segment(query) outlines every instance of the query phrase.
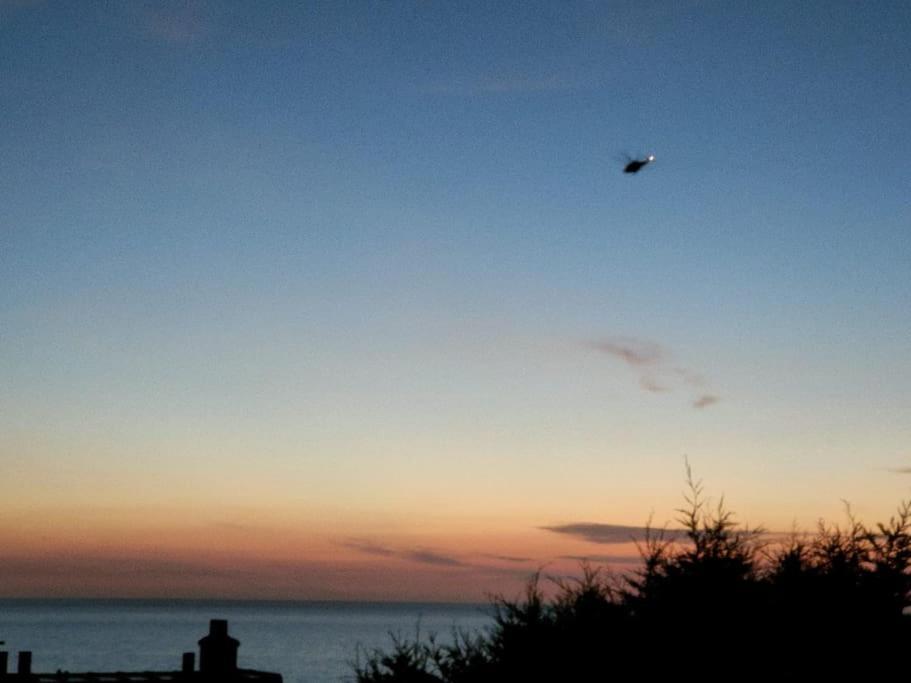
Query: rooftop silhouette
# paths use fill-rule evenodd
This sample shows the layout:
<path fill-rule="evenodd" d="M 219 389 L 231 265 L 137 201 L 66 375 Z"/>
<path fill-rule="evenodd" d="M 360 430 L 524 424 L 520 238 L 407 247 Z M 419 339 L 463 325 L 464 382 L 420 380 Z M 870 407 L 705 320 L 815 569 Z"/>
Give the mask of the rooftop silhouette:
<path fill-rule="evenodd" d="M 199 640 L 199 669 L 195 667 L 195 652 L 182 653 L 180 670 L 158 671 L 73 672 L 58 670 L 52 673 L 37 673 L 32 671 L 32 652 L 23 650 L 18 653 L 17 671 L 8 672 L 9 652 L 0 651 L 0 679 L 5 683 L 282 683 L 282 674 L 241 668 L 237 667 L 237 654 L 240 642 L 228 634 L 227 620 L 211 619 L 209 634 Z"/>

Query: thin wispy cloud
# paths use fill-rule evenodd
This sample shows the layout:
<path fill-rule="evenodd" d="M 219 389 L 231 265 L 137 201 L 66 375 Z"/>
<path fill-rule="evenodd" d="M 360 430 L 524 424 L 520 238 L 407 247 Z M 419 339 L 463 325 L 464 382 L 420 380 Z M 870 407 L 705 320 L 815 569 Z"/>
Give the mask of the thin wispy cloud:
<path fill-rule="evenodd" d="M 549 73 L 551 74 L 505 74 L 483 75 L 434 82 L 422 89 L 425 93 L 458 96 L 523 94 L 546 93 L 576 90 L 590 87 L 594 87 L 598 84 L 590 79 L 582 79 L 573 74 Z"/>
<path fill-rule="evenodd" d="M 147 5 L 137 9 L 138 20 L 142 29 L 149 35 L 162 41 L 177 44 L 187 44 L 196 42 L 205 38 L 212 34 L 215 28 L 215 23 L 211 14 L 200 2 L 166 2 Z"/>
<path fill-rule="evenodd" d="M 515 93 L 542 92 L 571 89 L 575 86 L 572 81 L 556 75 L 541 77 L 509 77 L 491 78 L 480 81 L 477 86 L 480 91 L 491 93 Z"/>
<path fill-rule="evenodd" d="M 257 553 L 184 560 L 178 557 L 156 557 L 154 552 L 129 554 L 69 550 L 65 552 L 6 554 L 0 562 L 0 584 L 12 594 L 66 595 L 84 597 L 111 594 L 127 597 L 215 595 L 234 598 L 264 597 L 282 599 L 318 596 L 328 599 L 375 599 L 379 596 L 406 595 L 413 599 L 423 599 L 428 588 L 440 584 L 440 571 L 448 571 L 452 579 L 470 587 L 482 586 L 491 581 L 505 580 L 518 587 L 531 573 L 519 567 L 447 566 L 437 556 L 423 557 L 424 562 L 391 569 L 382 562 L 355 562 L 316 560 L 281 560 Z M 71 582 L 74 588 L 61 594 L 61 587 Z M 384 586 L 380 593 L 375 592 L 378 585 Z"/>
<path fill-rule="evenodd" d="M 510 556 L 491 554 L 484 554 L 480 557 L 511 563 L 525 563 L 532 562 L 534 558 Z"/>
<path fill-rule="evenodd" d="M 670 391 L 668 387 L 659 383 L 651 377 L 640 377 L 640 386 L 646 391 L 653 393 L 666 393 Z"/>
<path fill-rule="evenodd" d="M 355 539 L 344 540 L 338 544 L 365 554 L 386 557 L 394 557 L 401 554 L 397 551 L 370 541 Z"/>
<path fill-rule="evenodd" d="M 5 557 L 0 570 L 0 577 L 9 580 L 18 577 L 28 577 L 41 576 L 51 578 L 63 578 L 77 576 L 85 578 L 110 580 L 122 576 L 140 576 L 146 579 L 158 580 L 185 579 L 208 579 L 241 576 L 244 571 L 235 567 L 221 567 L 188 561 L 124 555 L 109 556 L 89 553 L 80 554 L 58 553 L 53 555 L 21 557 Z"/>
<path fill-rule="evenodd" d="M 720 399 L 716 395 L 705 394 L 696 398 L 692 403 L 693 407 L 698 409 L 702 409 L 718 403 Z"/>
<path fill-rule="evenodd" d="M 528 569 L 523 567 L 504 567 L 473 561 L 470 556 L 458 556 L 423 547 L 397 548 L 370 540 L 353 538 L 339 542 L 340 545 L 368 555 L 406 561 L 430 567 L 444 568 L 480 572 L 493 575 L 502 575 L 524 577 L 528 575 Z M 512 564 L 520 564 L 531 562 L 529 558 L 484 554 L 474 556 Z"/>
<path fill-rule="evenodd" d="M 684 368 L 676 367 L 673 371 L 676 376 L 685 384 L 696 387 L 703 386 L 705 382 L 703 375 Z"/>
<path fill-rule="evenodd" d="M 468 566 L 466 562 L 458 558 L 429 549 L 420 547 L 399 549 L 390 547 L 373 541 L 361 539 L 349 539 L 339 543 L 343 546 L 365 554 L 383 557 L 400 559 L 430 565 L 438 566 L 457 567 Z"/>
<path fill-rule="evenodd" d="M 636 566 L 642 564 L 642 558 L 638 556 L 603 554 L 594 554 L 592 555 L 563 555 L 558 557 L 558 559 L 575 561 L 583 563 L 588 563 L 592 562 L 605 564 L 629 566 Z"/>
<path fill-rule="evenodd" d="M 613 356 L 634 367 L 653 367 L 658 365 L 664 360 L 666 353 L 661 347 L 653 342 L 629 337 L 615 337 L 592 342 L 593 348 Z"/>
<path fill-rule="evenodd" d="M 634 337 L 617 336 L 603 338 L 589 343 L 589 347 L 616 360 L 621 362 L 633 370 L 638 376 L 639 387 L 644 391 L 656 394 L 670 393 L 680 389 L 703 387 L 706 382 L 702 374 L 672 363 L 672 354 L 665 348 L 656 342 Z M 704 409 L 719 402 L 721 398 L 713 394 L 703 393 L 692 399 L 692 406 L 697 409 Z"/>
<path fill-rule="evenodd" d="M 401 556 L 406 559 L 420 563 L 438 566 L 457 567 L 467 566 L 465 562 L 454 557 L 430 550 L 424 549 L 416 549 L 402 552 Z"/>

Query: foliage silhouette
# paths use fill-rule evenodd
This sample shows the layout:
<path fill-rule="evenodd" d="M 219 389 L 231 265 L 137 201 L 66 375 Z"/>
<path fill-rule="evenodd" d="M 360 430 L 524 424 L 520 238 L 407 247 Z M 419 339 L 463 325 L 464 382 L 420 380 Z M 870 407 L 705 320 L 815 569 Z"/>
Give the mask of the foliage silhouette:
<path fill-rule="evenodd" d="M 783 541 L 769 538 L 761 529 L 741 528 L 722 500 L 713 508 L 687 466 L 686 506 L 679 511 L 687 541 L 666 540 L 662 531 L 650 528 L 639 549 L 643 564 L 634 574 L 618 575 L 583 564 L 580 579 L 555 581 L 556 593 L 548 599 L 536 574 L 520 599 L 493 598 L 493 626 L 483 633 L 456 633 L 450 643 L 442 644 L 434 638 L 410 641 L 394 638 L 392 652 L 374 651 L 356 670 L 358 683 L 482 683 L 501 681 L 663 680 L 687 674 L 705 681 L 838 680 L 906 675 L 903 654 L 911 644 L 910 618 L 904 615 L 911 593 L 911 503 L 903 503 L 889 521 L 867 528 L 848 511 L 846 526 L 819 523 L 814 535 L 793 534 Z"/>

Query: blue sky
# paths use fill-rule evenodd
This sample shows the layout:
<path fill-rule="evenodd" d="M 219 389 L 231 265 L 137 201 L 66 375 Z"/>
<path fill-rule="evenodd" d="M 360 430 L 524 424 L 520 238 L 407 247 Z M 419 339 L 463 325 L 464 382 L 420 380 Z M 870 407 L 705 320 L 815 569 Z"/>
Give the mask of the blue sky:
<path fill-rule="evenodd" d="M 345 501 L 367 516 L 393 509 L 407 517 L 434 501 L 447 510 L 470 506 L 532 526 L 587 519 L 629 524 L 675 506 L 684 457 L 751 513 L 775 524 L 832 513 L 846 497 L 871 514 L 884 514 L 907 490 L 907 479 L 886 470 L 909 466 L 911 351 L 911 135 L 911 10 L 906 3 L 398 3 L 0 3 L 0 432 L 0 457 L 10 463 L 4 494 L 24 510 L 62 501 L 125 503 L 116 493 L 150 481 L 139 499 L 162 508 L 183 504 L 217 462 L 225 467 L 225 484 L 210 493 L 213 507 L 241 498 L 256 509 L 314 500 L 309 514 L 331 518 Z M 622 155 L 652 153 L 658 160 L 635 177 L 622 175 Z M 103 495 L 87 472 L 106 471 Z"/>

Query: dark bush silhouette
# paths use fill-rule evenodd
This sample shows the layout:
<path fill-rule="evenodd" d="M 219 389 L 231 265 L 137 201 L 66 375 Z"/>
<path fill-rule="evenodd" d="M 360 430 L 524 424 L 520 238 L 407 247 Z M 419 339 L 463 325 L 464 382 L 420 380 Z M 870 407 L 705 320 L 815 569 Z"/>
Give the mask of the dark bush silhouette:
<path fill-rule="evenodd" d="M 697 679 L 704 681 L 803 681 L 869 679 L 911 675 L 905 654 L 911 647 L 911 627 L 905 613 L 911 591 L 911 503 L 902 504 L 890 522 L 867 528 L 849 513 L 844 527 L 820 524 L 814 534 L 779 540 L 756 529 L 741 528 L 722 502 L 709 509 L 700 484 L 687 472 L 688 493 L 679 520 L 686 530 L 687 542 L 667 541 L 660 530 L 651 530 L 641 547 L 642 567 L 631 575 L 619 575 L 583 565 L 580 579 L 556 582 L 556 595 L 547 599 L 536 574 L 519 600 L 493 599 L 494 624 L 484 633 L 455 633 L 452 641 L 441 645 L 434 637 L 409 641 L 394 639 L 391 652 L 374 651 L 356 670 L 358 683 L 397 682 L 469 683 L 503 681 L 584 681 Z"/>

